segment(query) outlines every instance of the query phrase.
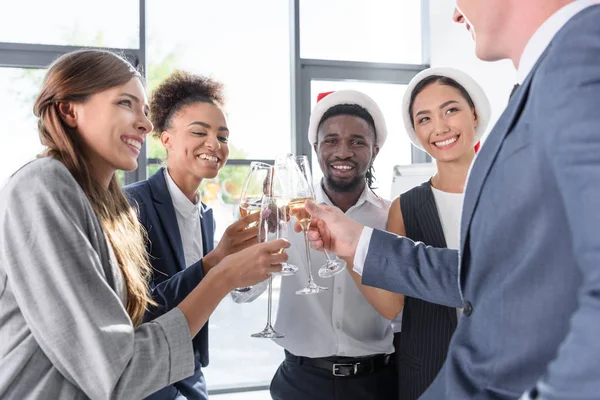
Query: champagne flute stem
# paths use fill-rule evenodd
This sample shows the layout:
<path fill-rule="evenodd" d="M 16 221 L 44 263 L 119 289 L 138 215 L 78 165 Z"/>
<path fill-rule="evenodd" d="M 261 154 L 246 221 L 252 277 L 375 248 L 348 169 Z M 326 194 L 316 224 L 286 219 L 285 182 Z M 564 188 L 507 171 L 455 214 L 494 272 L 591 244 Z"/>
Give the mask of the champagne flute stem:
<path fill-rule="evenodd" d="M 303 229 L 303 231 L 305 242 L 305 246 L 306 254 L 308 269 L 309 281 L 309 285 L 313 285 L 312 267 L 309 248 L 308 229 Z"/>
<path fill-rule="evenodd" d="M 273 276 L 271 275 L 269 276 L 268 291 L 268 306 L 267 323 L 267 327 L 271 327 L 271 321 L 272 301 L 272 286 Z"/>

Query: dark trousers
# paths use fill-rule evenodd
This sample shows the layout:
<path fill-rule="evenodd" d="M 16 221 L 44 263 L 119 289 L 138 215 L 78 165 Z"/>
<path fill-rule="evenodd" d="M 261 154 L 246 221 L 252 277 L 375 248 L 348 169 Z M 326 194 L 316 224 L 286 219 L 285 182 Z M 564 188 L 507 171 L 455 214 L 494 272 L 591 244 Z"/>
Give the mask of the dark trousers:
<path fill-rule="evenodd" d="M 297 363 L 286 359 L 280 366 L 274 376 L 270 386 L 270 392 L 273 400 L 389 400 L 397 400 L 397 393 L 396 372 L 393 363 L 375 372 L 359 376 L 342 377 L 334 376 L 331 371 L 328 371 L 308 365 Z"/>
<path fill-rule="evenodd" d="M 397 399 L 401 400 L 400 399 L 400 395 L 402 392 L 400 385 L 400 376 L 399 369 L 400 362 L 399 364 L 400 354 L 400 345 L 401 331 L 394 334 L 395 361 L 394 365 L 395 371 L 395 382 L 397 390 L 398 395 Z"/>

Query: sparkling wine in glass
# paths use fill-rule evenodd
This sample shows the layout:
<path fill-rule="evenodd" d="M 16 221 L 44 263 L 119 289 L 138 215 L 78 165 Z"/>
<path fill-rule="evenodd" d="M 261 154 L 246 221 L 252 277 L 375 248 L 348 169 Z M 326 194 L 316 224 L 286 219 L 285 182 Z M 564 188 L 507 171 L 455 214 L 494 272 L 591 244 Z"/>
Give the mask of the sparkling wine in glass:
<path fill-rule="evenodd" d="M 290 197 L 289 208 L 291 214 L 301 226 L 304 237 L 307 266 L 309 278 L 308 283 L 306 287 L 296 292 L 299 295 L 314 294 L 326 291 L 328 288 L 317 285 L 313 280 L 312 267 L 308 237 L 308 230 L 312 218 L 305 208 L 305 202 L 308 198 L 314 201 L 314 194 L 312 184 L 312 177 L 307 156 L 299 156 L 287 155 L 286 157 L 278 158 L 276 164 L 275 168 L 280 176 L 286 197 Z"/>
<path fill-rule="evenodd" d="M 263 198 L 259 223 L 259 241 L 262 242 L 283 238 L 287 238 L 289 217 L 288 215 L 289 209 L 287 206 L 287 199 L 279 197 L 265 195 Z M 256 338 L 282 338 L 284 335 L 275 331 L 271 324 L 272 306 L 272 288 L 273 274 L 269 276 L 268 289 L 268 305 L 267 322 L 265 328 L 260 332 L 250 335 Z M 288 263 L 283 263 L 282 268 L 288 267 L 297 270 L 298 268 Z M 278 253 L 282 253 L 286 250 L 281 248 Z"/>
<path fill-rule="evenodd" d="M 262 199 L 268 189 L 267 187 L 272 181 L 273 167 L 268 164 L 260 162 L 252 162 L 247 175 L 241 192 L 239 209 L 241 218 L 253 213 L 259 212 L 261 209 L 261 205 Z M 251 290 L 251 287 L 235 288 L 234 291 L 241 293 L 247 292 Z M 249 227 L 256 226 L 254 224 Z"/>

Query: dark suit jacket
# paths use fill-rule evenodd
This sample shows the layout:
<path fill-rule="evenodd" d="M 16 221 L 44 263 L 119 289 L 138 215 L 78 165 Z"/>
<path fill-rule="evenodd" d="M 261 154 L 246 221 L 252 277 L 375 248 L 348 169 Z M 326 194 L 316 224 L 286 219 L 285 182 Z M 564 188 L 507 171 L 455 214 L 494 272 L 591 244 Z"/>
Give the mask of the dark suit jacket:
<path fill-rule="evenodd" d="M 406 296 L 404 301 L 401 338 L 397 358 L 399 400 L 417 400 L 431 384 L 441 369 L 446 358 L 451 338 L 457 326 L 457 313 L 455 308 L 428 302 L 414 297 Z M 447 246 L 436 203 L 429 180 L 401 195 L 400 200 L 400 205 L 406 231 L 406 237 L 436 247 L 443 248 Z"/>
<path fill-rule="evenodd" d="M 546 400 L 572 399 L 593 400 L 600 398 L 600 29 L 600 4 L 578 13 L 558 32 L 527 78 L 515 93 L 475 159 L 466 187 L 462 216 L 460 252 L 433 248 L 379 231 L 374 231 L 364 267 L 363 283 L 454 307 L 464 306 L 464 314 L 452 339 L 448 357 L 439 375 L 421 398 L 429 400 L 451 399 L 501 400 L 516 399 L 538 382 L 530 397 Z"/>
<path fill-rule="evenodd" d="M 146 316 L 146 320 L 152 320 L 177 306 L 198 284 L 204 276 L 202 259 L 186 268 L 185 264 L 183 247 L 175 212 L 164 175 L 163 167 L 147 180 L 123 187 L 126 195 L 133 207 L 138 210 L 139 219 L 147 231 L 148 237 L 147 247 L 153 269 L 152 280 L 150 284 L 153 299 L 158 303 L 158 307 L 151 307 Z M 208 366 L 208 322 L 194 338 L 193 342 L 197 363 L 195 375 L 180 382 L 153 395 L 152 399 L 171 399 L 175 389 L 185 396 L 175 398 L 200 399 L 206 398 L 206 390 L 200 368 Z M 201 220 L 203 249 L 205 255 L 214 249 L 214 221 L 211 209 L 202 204 L 201 211 Z M 203 381 L 198 385 L 199 377 Z"/>

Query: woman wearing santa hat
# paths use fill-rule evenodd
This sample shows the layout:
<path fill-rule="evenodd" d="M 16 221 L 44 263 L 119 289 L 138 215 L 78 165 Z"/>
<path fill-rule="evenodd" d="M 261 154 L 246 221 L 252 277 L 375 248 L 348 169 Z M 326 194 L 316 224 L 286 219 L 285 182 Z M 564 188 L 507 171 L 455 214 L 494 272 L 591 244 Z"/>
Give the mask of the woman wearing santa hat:
<path fill-rule="evenodd" d="M 440 67 L 423 70 L 408 84 L 403 101 L 403 114 L 406 131 L 413 144 L 430 155 L 436 161 L 437 172 L 431 179 L 401 195 L 393 201 L 388 219 L 388 230 L 435 247 L 458 248 L 461 212 L 466 179 L 480 140 L 489 122 L 491 111 L 489 102 L 482 88 L 468 75 L 458 69 Z M 405 400 L 417 399 L 433 381 L 445 361 L 450 340 L 462 311 L 407 296 L 404 300 L 402 323 L 402 335 L 396 349 L 399 379 L 399 398 Z"/>
<path fill-rule="evenodd" d="M 407 134 L 414 145 L 429 154 L 436 161 L 437 171 L 431 179 L 401 195 L 392 202 L 386 228 L 392 232 L 435 247 L 445 247 L 457 249 L 459 245 L 459 231 L 463 197 L 467 176 L 481 139 L 490 119 L 491 109 L 488 99 L 479 84 L 462 71 L 452 68 L 438 67 L 424 70 L 413 78 L 405 92 L 402 111 Z M 452 308 L 389 292 L 381 291 L 366 297 L 379 312 L 401 308 L 401 321 L 402 331 L 395 339 L 399 400 L 416 400 L 433 381 L 445 361 L 450 340 L 455 330 L 462 311 Z"/>

